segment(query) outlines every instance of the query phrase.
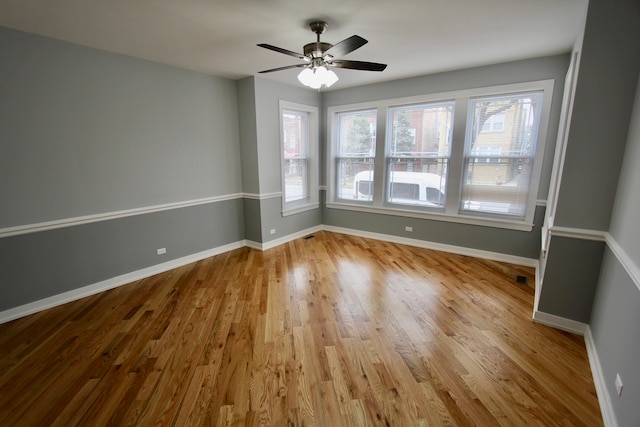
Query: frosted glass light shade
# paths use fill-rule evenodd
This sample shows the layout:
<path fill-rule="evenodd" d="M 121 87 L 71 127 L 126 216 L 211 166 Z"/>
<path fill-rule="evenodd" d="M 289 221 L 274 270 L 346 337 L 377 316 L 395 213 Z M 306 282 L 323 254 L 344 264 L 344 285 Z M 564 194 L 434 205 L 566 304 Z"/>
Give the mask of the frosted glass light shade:
<path fill-rule="evenodd" d="M 298 75 L 298 79 L 302 84 L 306 86 L 310 86 L 314 78 L 312 69 L 308 68 L 304 68 Z"/>
<path fill-rule="evenodd" d="M 331 70 L 327 70 L 327 72 L 325 75 L 325 81 L 324 83 L 326 87 L 330 87 L 331 86 L 339 80 L 337 75 L 336 74 L 336 73 Z"/>
<path fill-rule="evenodd" d="M 301 71 L 298 76 L 298 80 L 304 85 L 314 89 L 320 89 L 323 85 L 328 88 L 338 81 L 338 76 L 333 71 L 328 69 L 324 66 L 319 66 L 314 69 L 306 68 Z"/>

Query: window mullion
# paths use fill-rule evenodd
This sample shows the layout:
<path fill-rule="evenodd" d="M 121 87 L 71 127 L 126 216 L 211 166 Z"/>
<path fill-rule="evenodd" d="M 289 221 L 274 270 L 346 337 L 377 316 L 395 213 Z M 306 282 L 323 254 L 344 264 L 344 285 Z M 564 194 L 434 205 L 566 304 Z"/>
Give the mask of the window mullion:
<path fill-rule="evenodd" d="M 386 134 L 387 120 L 387 107 L 381 107 L 377 109 L 376 140 L 376 146 L 374 164 L 374 178 L 373 205 L 379 207 L 384 205 L 385 184 L 386 176 L 386 158 L 388 138 Z"/>
<path fill-rule="evenodd" d="M 461 200 L 461 193 L 463 174 L 465 162 L 464 156 L 465 146 L 465 137 L 468 120 L 467 115 L 468 105 L 469 99 L 466 97 L 455 99 L 453 121 L 452 140 L 449 167 L 447 179 L 447 195 L 445 209 L 445 213 L 455 215 L 458 213 Z"/>

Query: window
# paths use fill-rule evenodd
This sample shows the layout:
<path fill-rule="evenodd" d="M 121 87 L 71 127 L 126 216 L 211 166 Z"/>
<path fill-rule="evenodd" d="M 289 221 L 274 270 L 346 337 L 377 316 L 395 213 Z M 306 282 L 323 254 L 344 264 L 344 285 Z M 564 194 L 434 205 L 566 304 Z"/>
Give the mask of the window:
<path fill-rule="evenodd" d="M 317 162 L 317 109 L 313 107 L 295 104 L 281 101 L 280 107 L 282 163 L 283 216 L 319 207 L 318 201 L 317 178 L 318 171 Z"/>
<path fill-rule="evenodd" d="M 553 86 L 553 80 L 458 91 L 328 108 L 329 146 L 327 207 L 424 218 L 526 230 L 532 229 Z"/>
<path fill-rule="evenodd" d="M 470 123 L 466 133 L 464 177 L 463 181 L 461 211 L 492 213 L 521 218 L 525 217 L 535 153 L 542 102 L 542 91 L 515 95 L 471 99 L 469 106 Z M 501 132 L 485 132 L 486 124 L 496 117 L 501 118 L 491 123 L 501 123 Z"/>
<path fill-rule="evenodd" d="M 388 144 L 386 162 L 387 168 L 386 202 L 391 204 L 410 205 L 416 207 L 445 207 L 446 178 L 451 144 L 454 102 L 450 102 L 411 106 L 391 107 L 388 111 Z"/>
<path fill-rule="evenodd" d="M 336 168 L 337 176 L 336 195 L 337 199 L 372 201 L 373 189 L 372 185 L 376 145 L 376 110 L 342 112 L 336 115 L 337 132 L 337 145 Z"/>

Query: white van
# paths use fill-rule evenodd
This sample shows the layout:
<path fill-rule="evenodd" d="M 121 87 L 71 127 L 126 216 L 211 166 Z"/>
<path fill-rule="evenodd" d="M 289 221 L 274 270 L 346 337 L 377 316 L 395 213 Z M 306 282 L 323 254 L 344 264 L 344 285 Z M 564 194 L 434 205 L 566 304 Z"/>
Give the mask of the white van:
<path fill-rule="evenodd" d="M 439 175 L 431 173 L 411 172 L 402 171 L 400 172 L 392 172 L 389 180 L 391 187 L 389 203 L 420 205 L 431 207 L 440 207 L 444 206 L 445 198 L 445 178 Z M 356 174 L 354 178 L 354 198 L 358 200 L 372 200 L 373 188 L 373 171 L 364 171 Z"/>

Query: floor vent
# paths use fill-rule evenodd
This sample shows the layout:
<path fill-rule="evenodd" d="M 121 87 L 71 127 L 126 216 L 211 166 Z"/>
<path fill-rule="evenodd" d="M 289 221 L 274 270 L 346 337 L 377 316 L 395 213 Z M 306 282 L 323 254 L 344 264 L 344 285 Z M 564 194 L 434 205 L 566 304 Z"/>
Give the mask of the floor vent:
<path fill-rule="evenodd" d="M 311 239 L 315 237 L 314 235 L 310 235 L 303 238 L 306 240 L 307 240 Z"/>
<path fill-rule="evenodd" d="M 528 280 L 526 276 L 518 275 L 516 277 L 516 282 L 520 284 L 525 284 L 525 286 L 528 282 Z"/>

